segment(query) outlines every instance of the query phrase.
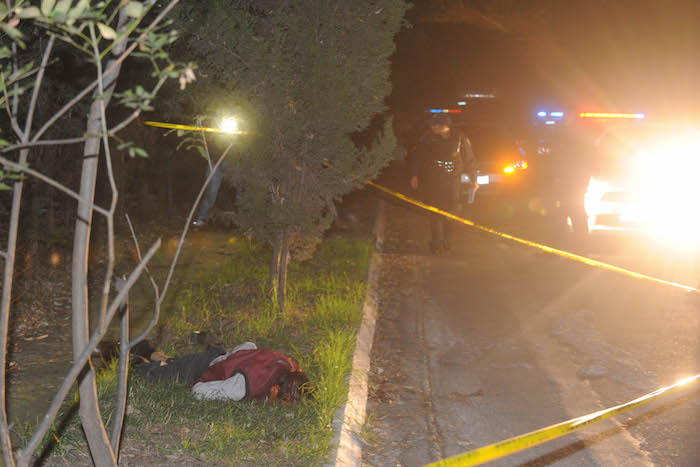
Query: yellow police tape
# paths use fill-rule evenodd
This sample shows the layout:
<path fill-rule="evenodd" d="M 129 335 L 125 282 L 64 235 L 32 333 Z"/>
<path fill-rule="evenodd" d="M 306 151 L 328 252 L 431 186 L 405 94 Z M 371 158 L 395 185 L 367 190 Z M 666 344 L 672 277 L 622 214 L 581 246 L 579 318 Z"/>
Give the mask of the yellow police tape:
<path fill-rule="evenodd" d="M 437 213 L 459 222 L 507 239 L 536 248 L 540 250 L 593 266 L 623 274 L 629 276 L 671 286 L 695 293 L 700 293 L 697 288 L 676 283 L 649 276 L 585 257 L 551 247 L 507 234 L 475 223 L 421 202 L 368 180 L 367 184 L 398 198 L 427 210 Z M 220 129 L 216 128 L 202 127 L 151 121 L 145 121 L 144 124 L 155 127 L 175 129 L 190 131 L 199 131 L 225 133 Z M 225 132 L 235 134 L 248 134 L 243 131 Z"/>
<path fill-rule="evenodd" d="M 664 395 L 670 394 L 684 388 L 700 379 L 700 374 L 698 374 L 624 404 L 544 428 L 427 465 L 430 466 L 460 466 L 464 467 L 482 464 L 546 442 L 652 401 Z M 430 211 L 437 213 L 461 223 L 522 244 L 593 266 L 630 276 L 683 289 L 691 292 L 700 293 L 696 288 L 659 279 L 544 245 L 497 231 L 431 206 L 372 182 L 368 180 L 367 184 L 409 203 Z M 156 127 L 195 131 L 215 132 L 224 133 L 222 129 L 173 124 L 160 122 L 146 121 L 145 124 Z M 247 132 L 237 131 L 227 133 L 240 134 L 247 134 Z"/>
<path fill-rule="evenodd" d="M 366 183 L 397 198 L 430 211 L 437 213 L 461 223 L 485 231 L 494 235 L 532 247 L 550 253 L 592 266 L 619 273 L 628 276 L 667 285 L 685 290 L 689 292 L 700 293 L 697 288 L 668 281 L 639 273 L 599 261 L 578 255 L 501 232 L 460 217 L 432 206 L 426 204 L 370 181 Z"/>
<path fill-rule="evenodd" d="M 459 455 L 426 465 L 430 467 L 443 466 L 458 466 L 463 467 L 477 465 L 497 459 L 543 443 L 562 436 L 647 403 L 685 388 L 700 380 L 700 374 L 680 381 L 673 385 L 663 388 L 624 404 L 570 420 L 496 443 Z"/>
<path fill-rule="evenodd" d="M 150 121 L 145 121 L 144 124 L 155 127 L 164 128 L 183 130 L 190 131 L 199 131 L 219 133 L 236 134 L 248 134 L 244 131 L 225 131 L 219 128 L 201 127 L 192 126 L 180 124 L 176 124 L 160 122 Z"/>

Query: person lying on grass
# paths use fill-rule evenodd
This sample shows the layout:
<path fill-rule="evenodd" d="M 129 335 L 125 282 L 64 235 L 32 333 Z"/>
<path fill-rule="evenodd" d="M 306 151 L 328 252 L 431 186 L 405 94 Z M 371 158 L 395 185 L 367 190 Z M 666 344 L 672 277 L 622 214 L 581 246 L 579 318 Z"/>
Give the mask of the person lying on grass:
<path fill-rule="evenodd" d="M 168 357 L 156 349 L 151 342 L 147 340 L 143 340 L 134 346 L 130 352 L 130 360 L 133 366 L 143 363 L 166 361 Z M 119 341 L 115 341 L 107 339 L 99 343 L 93 351 L 91 357 L 93 364 L 100 366 L 109 364 L 114 359 L 118 359 L 119 355 L 120 345 Z"/>
<path fill-rule="evenodd" d="M 308 378 L 294 359 L 276 351 L 267 349 L 258 349 L 254 343 L 247 342 L 224 354 L 218 349 L 211 349 L 207 351 L 178 358 L 170 358 L 164 361 L 147 363 L 138 366 L 137 371 L 150 379 L 158 381 L 180 381 L 192 385 L 192 391 L 196 399 L 245 401 L 254 400 L 279 400 L 286 404 L 294 403 L 311 392 Z"/>

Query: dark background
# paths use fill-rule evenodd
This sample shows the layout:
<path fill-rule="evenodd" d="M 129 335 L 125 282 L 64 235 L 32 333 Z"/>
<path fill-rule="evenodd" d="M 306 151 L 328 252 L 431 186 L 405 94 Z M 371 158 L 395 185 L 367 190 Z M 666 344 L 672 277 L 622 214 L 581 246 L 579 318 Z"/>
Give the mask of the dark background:
<path fill-rule="evenodd" d="M 427 107 L 456 102 L 457 97 L 471 90 L 494 90 L 512 112 L 526 118 L 539 107 L 559 107 L 579 111 L 643 112 L 654 118 L 687 120 L 698 117 L 698 80 L 700 69 L 700 39 L 697 32 L 700 25 L 700 2 L 680 0 L 592 0 L 501 2 L 466 2 L 429 0 L 417 2 L 407 18 L 413 27 L 404 29 L 398 38 L 393 70 L 394 92 L 390 101 L 391 109 L 403 117 Z M 489 8 L 489 4 L 500 4 L 502 8 Z"/>

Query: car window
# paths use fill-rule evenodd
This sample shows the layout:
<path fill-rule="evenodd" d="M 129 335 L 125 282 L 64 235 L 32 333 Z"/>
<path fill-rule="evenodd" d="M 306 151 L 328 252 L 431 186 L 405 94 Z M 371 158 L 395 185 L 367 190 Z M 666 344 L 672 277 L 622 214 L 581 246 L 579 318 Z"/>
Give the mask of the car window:
<path fill-rule="evenodd" d="M 498 128 L 480 127 L 470 127 L 463 130 L 467 137 L 470 139 L 475 156 L 478 161 L 490 161 L 502 158 L 508 154 L 512 154 L 515 148 L 513 139 L 509 137 L 508 133 L 504 130 Z"/>

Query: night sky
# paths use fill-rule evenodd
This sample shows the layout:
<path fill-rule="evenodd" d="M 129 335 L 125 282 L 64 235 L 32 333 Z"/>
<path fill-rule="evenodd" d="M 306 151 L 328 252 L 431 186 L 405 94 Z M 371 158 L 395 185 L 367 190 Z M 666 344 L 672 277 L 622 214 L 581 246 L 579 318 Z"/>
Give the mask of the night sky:
<path fill-rule="evenodd" d="M 521 5 L 520 9 L 505 8 L 497 12 L 465 8 L 459 1 L 417 0 L 407 19 L 414 27 L 404 29 L 398 37 L 393 69 L 394 92 L 389 103 L 397 114 L 415 114 L 426 107 L 446 105 L 456 101 L 458 96 L 471 90 L 494 90 L 515 111 L 525 114 L 540 106 L 560 106 L 572 110 L 643 112 L 658 118 L 698 117 L 700 104 L 700 1 L 690 0 L 522 0 L 518 2 L 490 2 Z M 463 2 L 472 5 L 486 2 Z"/>

